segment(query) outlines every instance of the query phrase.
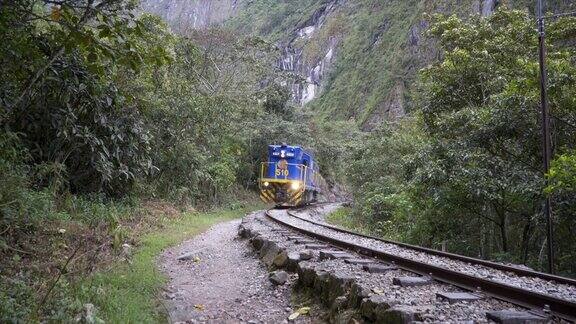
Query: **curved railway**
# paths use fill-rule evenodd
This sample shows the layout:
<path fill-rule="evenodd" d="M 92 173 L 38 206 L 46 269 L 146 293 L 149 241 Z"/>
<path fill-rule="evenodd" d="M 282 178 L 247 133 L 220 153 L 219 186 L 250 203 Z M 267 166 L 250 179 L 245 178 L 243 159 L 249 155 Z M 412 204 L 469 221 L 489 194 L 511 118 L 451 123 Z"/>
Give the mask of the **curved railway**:
<path fill-rule="evenodd" d="M 393 264 L 399 268 L 474 292 L 480 292 L 484 295 L 502 300 L 518 305 L 543 316 L 550 314 L 558 318 L 572 322 L 576 322 L 576 280 L 521 268 L 407 244 L 395 242 L 357 233 L 328 224 L 299 216 L 296 209 L 286 210 L 269 209 L 266 213 L 266 217 L 283 226 L 336 247 L 354 251 L 360 254 Z M 539 281 L 545 286 L 559 287 L 558 291 L 551 292 L 536 288 L 530 284 L 534 280 Z M 480 276 L 474 271 L 468 271 L 472 268 L 482 270 L 492 274 L 487 276 Z"/>

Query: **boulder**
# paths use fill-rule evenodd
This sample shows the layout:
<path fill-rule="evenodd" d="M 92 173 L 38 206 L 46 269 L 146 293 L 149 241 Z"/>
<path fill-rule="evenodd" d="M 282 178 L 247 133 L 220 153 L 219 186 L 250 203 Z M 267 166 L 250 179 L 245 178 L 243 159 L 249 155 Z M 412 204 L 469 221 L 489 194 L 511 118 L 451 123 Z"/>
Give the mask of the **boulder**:
<path fill-rule="evenodd" d="M 355 280 L 355 278 L 338 271 L 336 271 L 330 275 L 328 279 L 328 283 L 326 289 L 327 292 L 326 297 L 326 302 L 330 305 L 339 297 L 348 295 L 351 287 Z"/>
<path fill-rule="evenodd" d="M 360 308 L 360 311 L 363 317 L 370 321 L 377 321 L 385 316 L 385 312 L 389 310 L 393 306 L 398 303 L 394 301 L 388 300 L 386 296 L 378 295 L 373 295 L 369 297 L 362 300 Z"/>
<path fill-rule="evenodd" d="M 301 260 L 308 260 L 312 259 L 314 255 L 312 251 L 308 250 L 302 250 L 301 252 L 300 250 L 299 256 Z"/>
<path fill-rule="evenodd" d="M 410 323 L 424 321 L 420 314 L 417 310 L 408 306 L 404 307 L 396 306 L 377 314 L 377 321 L 380 322 L 391 323 L 406 324 Z"/>
<path fill-rule="evenodd" d="M 271 245 L 272 244 L 276 244 L 266 238 L 262 238 L 261 241 L 261 246 L 258 251 L 260 258 L 263 258 L 266 254 Z"/>
<path fill-rule="evenodd" d="M 176 258 L 177 260 L 182 261 L 186 261 L 194 259 L 195 255 L 194 253 L 190 252 L 182 254 Z"/>
<path fill-rule="evenodd" d="M 280 253 L 280 249 L 276 243 L 271 241 L 265 241 L 260 251 L 260 255 L 262 259 L 262 260 L 267 266 L 271 266 L 276 256 Z"/>
<path fill-rule="evenodd" d="M 255 235 L 251 240 L 252 246 L 253 244 L 254 249 L 259 250 L 262 248 L 263 242 L 264 240 L 262 236 L 260 235 Z"/>
<path fill-rule="evenodd" d="M 353 283 L 351 286 L 350 292 L 349 303 L 349 307 L 354 308 L 359 308 L 363 299 L 369 297 L 372 293 L 372 292 L 369 288 L 362 286 L 361 285 L 357 283 Z"/>
<path fill-rule="evenodd" d="M 252 237 L 250 228 L 247 228 L 243 225 L 245 224 L 240 224 L 238 228 L 238 236 L 242 237 L 243 238 L 248 238 Z"/>
<path fill-rule="evenodd" d="M 346 297 L 344 296 L 338 296 L 334 301 L 330 309 L 331 314 L 335 315 L 341 312 L 347 308 L 348 302 Z"/>
<path fill-rule="evenodd" d="M 296 252 L 289 252 L 287 256 L 287 268 L 289 271 L 296 272 L 297 270 L 298 263 L 300 262 L 300 254 Z"/>
<path fill-rule="evenodd" d="M 403 306 L 397 305 L 386 310 L 376 313 L 376 321 L 380 323 L 397 323 L 402 324 L 407 323 L 422 322 L 426 319 L 422 314 L 429 313 L 434 307 L 431 305 L 411 306 L 401 305 Z"/>
<path fill-rule="evenodd" d="M 283 285 L 287 282 L 288 278 L 289 278 L 287 273 L 285 271 L 279 270 L 277 271 L 275 271 L 270 274 L 269 279 L 274 285 Z"/>
<path fill-rule="evenodd" d="M 314 272 L 313 287 L 317 297 L 318 295 L 324 303 L 329 306 L 328 300 L 327 298 L 329 290 L 328 289 L 330 278 L 330 274 L 324 270 L 320 270 L 316 272 Z"/>
<path fill-rule="evenodd" d="M 288 262 L 288 253 L 284 250 L 277 254 L 273 260 L 273 265 L 274 265 L 279 268 L 282 268 L 286 266 Z"/>
<path fill-rule="evenodd" d="M 309 262 L 300 262 L 297 267 L 298 279 L 300 284 L 305 287 L 311 287 L 313 286 L 316 275 L 316 271 L 315 270 L 314 265 Z"/>
<path fill-rule="evenodd" d="M 333 302 L 329 310 L 329 323 L 360 323 L 352 320 L 352 315 L 356 312 L 347 308 L 348 302 L 346 296 L 340 296 Z"/>

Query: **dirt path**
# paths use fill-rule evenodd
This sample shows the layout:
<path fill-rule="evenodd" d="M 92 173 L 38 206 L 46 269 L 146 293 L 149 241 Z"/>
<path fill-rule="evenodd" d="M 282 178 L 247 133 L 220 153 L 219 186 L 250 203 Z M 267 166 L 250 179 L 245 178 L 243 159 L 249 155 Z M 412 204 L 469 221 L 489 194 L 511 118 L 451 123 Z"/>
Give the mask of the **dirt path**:
<path fill-rule="evenodd" d="M 283 323 L 292 312 L 290 300 L 291 292 L 289 284 L 277 287 L 268 280 L 268 272 L 248 247 L 246 241 L 242 241 L 237 238 L 237 230 L 240 220 L 215 225 L 208 231 L 164 252 L 160 258 L 160 267 L 170 278 L 165 295 L 165 303 L 168 309 L 171 322 L 204 323 L 236 323 L 240 322 L 257 323 Z M 189 260 L 178 260 L 177 257 L 188 253 Z"/>

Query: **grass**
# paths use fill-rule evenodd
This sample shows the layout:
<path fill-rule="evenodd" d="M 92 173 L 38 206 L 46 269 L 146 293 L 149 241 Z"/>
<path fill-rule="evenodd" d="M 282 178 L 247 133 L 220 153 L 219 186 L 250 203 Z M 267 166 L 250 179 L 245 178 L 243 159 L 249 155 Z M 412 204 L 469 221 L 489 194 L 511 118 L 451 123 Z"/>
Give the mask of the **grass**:
<path fill-rule="evenodd" d="M 177 219 L 165 219 L 161 230 L 155 231 L 145 235 L 141 240 L 138 248 L 133 256 L 131 265 L 126 262 L 116 264 L 111 270 L 97 273 L 93 275 L 80 284 L 77 299 L 87 303 L 92 303 L 98 308 L 97 317 L 109 323 L 154 323 L 166 321 L 166 315 L 158 298 L 160 289 L 166 282 L 165 276 L 157 269 L 156 258 L 164 249 L 196 235 L 204 231 L 214 224 L 240 217 L 256 207 L 236 210 L 226 210 L 204 213 L 187 213 Z"/>
<path fill-rule="evenodd" d="M 352 230 L 362 233 L 367 234 L 371 232 L 360 223 L 359 223 L 358 219 L 354 217 L 353 213 L 353 209 L 350 207 L 343 207 L 338 209 L 326 216 L 326 221 L 331 224 Z"/>

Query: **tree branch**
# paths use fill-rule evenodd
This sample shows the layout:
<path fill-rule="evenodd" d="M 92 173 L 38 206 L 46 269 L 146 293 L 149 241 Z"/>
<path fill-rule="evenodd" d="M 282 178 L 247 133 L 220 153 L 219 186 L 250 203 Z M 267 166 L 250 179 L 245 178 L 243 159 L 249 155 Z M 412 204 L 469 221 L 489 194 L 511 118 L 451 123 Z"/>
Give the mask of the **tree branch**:
<path fill-rule="evenodd" d="M 64 265 L 61 267 L 57 277 L 56 278 L 52 283 L 50 287 L 46 293 L 43 297 L 41 301 L 37 306 L 35 312 L 36 315 L 39 316 L 39 312 L 46 301 L 48 297 L 62 276 L 66 271 L 66 268 L 77 253 L 82 245 L 81 241 L 80 243 L 73 252 L 67 259 Z"/>

